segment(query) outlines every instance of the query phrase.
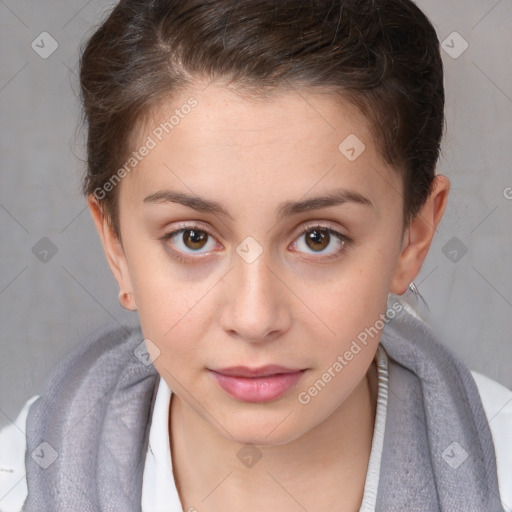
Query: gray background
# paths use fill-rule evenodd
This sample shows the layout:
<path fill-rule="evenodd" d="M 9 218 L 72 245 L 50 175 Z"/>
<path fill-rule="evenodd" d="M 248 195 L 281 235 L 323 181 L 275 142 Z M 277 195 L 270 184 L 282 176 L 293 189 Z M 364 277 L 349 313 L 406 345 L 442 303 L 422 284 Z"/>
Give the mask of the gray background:
<path fill-rule="evenodd" d="M 0 427 L 15 418 L 24 401 L 41 390 L 51 370 L 60 358 L 97 326 L 107 323 L 136 323 L 136 314 L 124 311 L 118 304 L 117 287 L 108 267 L 86 203 L 79 190 L 84 154 L 82 130 L 77 130 L 80 120 L 76 75 L 79 46 L 114 3 L 96 0 L 38 1 L 0 0 L 0 157 L 0 320 L 2 325 L 0 355 Z M 415 282 L 430 307 L 430 315 L 444 340 L 470 367 L 512 388 L 512 230 L 512 187 L 511 159 L 512 153 L 512 66 L 509 52 L 512 45 L 512 0 L 421 0 L 419 4 L 435 24 L 440 40 L 447 40 L 443 53 L 447 99 L 447 128 L 439 171 L 450 178 L 452 185 L 450 202 L 424 267 Z M 56 51 L 44 60 L 30 45 L 46 31 L 59 43 Z M 43 237 L 50 239 L 57 252 L 35 257 Z M 454 30 L 470 45 L 464 53 L 454 59 L 463 47 Z"/>

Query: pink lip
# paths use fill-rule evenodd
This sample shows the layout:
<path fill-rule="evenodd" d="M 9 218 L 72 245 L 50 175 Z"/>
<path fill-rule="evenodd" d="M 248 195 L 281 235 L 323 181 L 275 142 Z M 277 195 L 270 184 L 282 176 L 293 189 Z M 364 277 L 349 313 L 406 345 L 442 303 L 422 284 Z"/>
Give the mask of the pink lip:
<path fill-rule="evenodd" d="M 295 373 L 301 370 L 299 369 L 289 368 L 278 365 L 267 365 L 255 368 L 251 368 L 244 366 L 236 366 L 213 370 L 217 373 L 230 376 L 245 377 L 258 377 L 269 376 L 277 374 Z"/>
<path fill-rule="evenodd" d="M 305 370 L 291 369 L 276 365 L 269 365 L 258 368 L 251 368 L 240 366 L 211 371 L 219 384 L 225 391 L 235 398 L 247 402 L 262 403 L 277 399 L 296 384 L 301 377 Z"/>

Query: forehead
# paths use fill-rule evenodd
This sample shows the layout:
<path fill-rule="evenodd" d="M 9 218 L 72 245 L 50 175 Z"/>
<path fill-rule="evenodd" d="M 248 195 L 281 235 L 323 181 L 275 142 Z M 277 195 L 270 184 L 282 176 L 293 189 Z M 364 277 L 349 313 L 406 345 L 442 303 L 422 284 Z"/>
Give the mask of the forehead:
<path fill-rule="evenodd" d="M 376 199 L 377 204 L 388 197 L 397 205 L 396 195 L 401 185 L 397 172 L 387 166 L 379 153 L 366 119 L 353 105 L 337 96 L 319 90 L 307 89 L 280 90 L 265 97 L 258 97 L 217 84 L 190 88 L 169 100 L 162 101 L 138 130 L 136 148 L 151 139 L 151 149 L 140 161 L 123 186 L 132 200 L 140 201 L 141 197 L 164 187 L 168 187 L 228 201 L 233 199 L 233 190 L 242 198 L 279 203 L 283 197 L 298 198 L 307 194 L 341 186 L 352 189 Z"/>

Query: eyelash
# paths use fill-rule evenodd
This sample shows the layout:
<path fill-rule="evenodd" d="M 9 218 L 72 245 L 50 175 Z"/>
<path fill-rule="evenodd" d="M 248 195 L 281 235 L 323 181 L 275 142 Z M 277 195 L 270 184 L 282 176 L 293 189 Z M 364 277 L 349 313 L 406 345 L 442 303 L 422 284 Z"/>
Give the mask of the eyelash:
<path fill-rule="evenodd" d="M 166 234 L 159 239 L 166 247 L 166 250 L 171 253 L 173 257 L 182 262 L 191 262 L 196 261 L 205 256 L 195 256 L 189 257 L 183 255 L 182 251 L 175 250 L 168 247 L 167 241 L 171 239 L 178 234 L 187 231 L 198 231 L 205 234 L 209 237 L 216 238 L 208 230 L 201 226 L 194 224 L 185 224 L 179 226 L 179 229 L 176 229 Z M 348 245 L 352 243 L 352 239 L 325 225 L 319 224 L 313 224 L 302 227 L 299 235 L 295 240 L 301 236 L 314 230 L 319 229 L 333 235 L 342 242 L 342 244 L 339 250 L 325 257 L 319 257 L 313 256 L 312 259 L 320 259 L 324 261 L 329 261 L 337 258 L 344 254 Z"/>

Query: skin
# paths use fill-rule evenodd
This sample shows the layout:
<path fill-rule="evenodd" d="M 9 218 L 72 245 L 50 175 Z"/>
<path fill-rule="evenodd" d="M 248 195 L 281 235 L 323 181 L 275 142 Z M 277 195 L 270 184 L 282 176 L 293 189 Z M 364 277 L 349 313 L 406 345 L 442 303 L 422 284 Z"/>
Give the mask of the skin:
<path fill-rule="evenodd" d="M 122 292 L 129 293 L 125 306 L 137 310 L 143 332 L 161 351 L 153 363 L 173 391 L 170 407 L 169 431 L 175 479 L 184 510 L 316 510 L 357 511 L 361 503 L 372 440 L 376 406 L 377 384 L 374 357 L 380 338 L 380 332 L 305 406 L 296 397 L 318 380 L 364 329 L 374 325 L 387 308 L 388 293 L 403 294 L 420 270 L 446 206 L 450 184 L 445 176 L 437 175 L 433 191 L 418 215 L 403 233 L 402 216 L 402 183 L 398 172 L 384 162 L 361 114 L 349 104 L 317 90 L 283 90 L 266 99 L 256 99 L 217 82 L 206 87 L 199 83 L 161 105 L 148 122 L 138 130 L 142 142 L 155 126 L 193 95 L 199 105 L 162 140 L 118 186 L 121 241 L 116 238 L 96 201 L 90 196 L 89 205 L 111 269 Z M 241 365 L 253 367 L 272 363 L 306 370 L 296 387 L 274 401 L 260 404 L 241 402 L 223 391 L 207 369 Z M 323 195 L 342 187 L 366 196 L 373 206 L 349 202 L 278 219 L 274 212 L 282 201 L 297 201 Z M 220 202 L 230 212 L 232 219 L 172 202 L 144 203 L 146 196 L 168 189 Z M 308 246 L 300 228 L 319 224 L 330 228 L 351 239 L 342 246 L 334 235 L 321 246 Z M 182 234 L 163 243 L 159 238 L 182 227 L 183 222 L 198 225 L 209 234 L 203 246 L 186 245 Z M 337 148 L 349 134 L 355 134 L 367 147 L 355 161 L 349 161 Z M 263 252 L 248 264 L 235 250 L 250 235 Z M 245 444 L 255 445 L 262 457 L 253 467 L 246 467 L 236 455 Z M 186 262 L 176 259 L 169 248 L 188 257 Z"/>

